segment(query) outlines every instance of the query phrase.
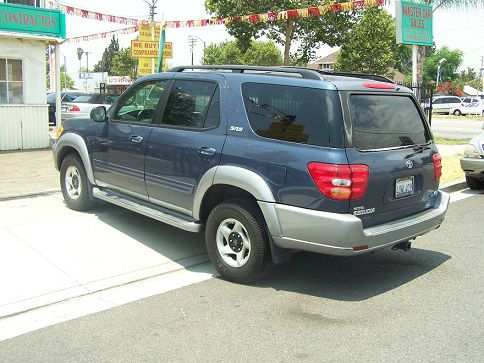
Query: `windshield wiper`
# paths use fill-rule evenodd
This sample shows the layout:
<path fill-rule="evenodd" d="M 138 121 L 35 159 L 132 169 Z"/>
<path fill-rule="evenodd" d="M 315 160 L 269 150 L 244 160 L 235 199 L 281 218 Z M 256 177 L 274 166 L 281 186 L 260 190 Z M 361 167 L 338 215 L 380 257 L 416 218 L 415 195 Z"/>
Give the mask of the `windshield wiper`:
<path fill-rule="evenodd" d="M 424 152 L 422 151 L 430 149 L 432 148 L 428 145 L 416 145 L 414 148 L 415 152 L 406 156 L 405 155 L 405 159 L 411 158 L 412 157 L 418 154 Z"/>

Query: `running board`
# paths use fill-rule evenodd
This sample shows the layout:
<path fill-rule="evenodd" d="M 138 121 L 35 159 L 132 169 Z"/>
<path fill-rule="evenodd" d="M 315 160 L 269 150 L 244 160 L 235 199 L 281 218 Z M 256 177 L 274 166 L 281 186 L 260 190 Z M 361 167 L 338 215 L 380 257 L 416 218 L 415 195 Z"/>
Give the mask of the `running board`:
<path fill-rule="evenodd" d="M 94 197 L 130 210 L 154 219 L 186 231 L 197 233 L 202 230 L 203 225 L 186 215 L 161 207 L 150 204 L 147 202 L 141 201 L 112 190 L 107 191 L 99 189 L 98 187 L 93 187 L 93 195 Z"/>

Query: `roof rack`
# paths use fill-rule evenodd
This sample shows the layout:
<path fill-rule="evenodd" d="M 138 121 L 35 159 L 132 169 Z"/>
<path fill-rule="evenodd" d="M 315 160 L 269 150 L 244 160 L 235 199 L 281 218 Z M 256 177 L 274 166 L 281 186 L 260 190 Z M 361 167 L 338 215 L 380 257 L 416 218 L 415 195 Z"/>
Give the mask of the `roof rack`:
<path fill-rule="evenodd" d="M 325 69 L 320 69 L 316 70 L 311 68 L 291 66 L 284 66 L 284 68 L 300 69 L 304 69 L 308 70 L 310 69 L 322 75 L 335 76 L 339 76 L 356 78 L 360 78 L 373 80 L 383 82 L 391 83 L 395 83 L 395 82 L 386 77 L 372 74 L 358 73 L 342 72 L 333 70 Z"/>
<path fill-rule="evenodd" d="M 197 70 L 230 71 L 234 73 L 246 73 L 249 71 L 265 73 L 269 75 L 278 75 L 275 73 L 280 73 L 289 75 L 294 74 L 299 74 L 302 78 L 306 79 L 319 80 L 323 80 L 319 72 L 313 69 L 300 67 L 267 67 L 257 66 L 235 65 L 197 65 L 195 66 L 181 66 L 175 67 L 169 70 L 171 72 L 182 72 L 186 70 Z"/>
<path fill-rule="evenodd" d="M 327 75 L 343 76 L 350 77 L 367 79 L 384 82 L 391 83 L 396 83 L 389 78 L 379 75 L 361 73 L 358 73 L 342 72 L 331 70 L 326 70 L 322 69 L 317 71 L 319 72 L 319 73 Z"/>

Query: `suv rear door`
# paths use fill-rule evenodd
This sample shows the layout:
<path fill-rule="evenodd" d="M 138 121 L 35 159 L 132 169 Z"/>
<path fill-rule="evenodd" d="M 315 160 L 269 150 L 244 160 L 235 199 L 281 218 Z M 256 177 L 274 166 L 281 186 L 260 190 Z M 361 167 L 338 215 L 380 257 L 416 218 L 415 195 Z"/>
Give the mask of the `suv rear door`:
<path fill-rule="evenodd" d="M 429 129 L 418 109 L 416 102 L 411 95 L 381 92 L 370 93 L 347 93 L 347 106 L 352 130 L 346 152 L 350 164 L 366 164 L 369 168 L 368 187 L 363 198 L 350 200 L 350 212 L 362 219 L 365 227 L 383 223 L 417 213 L 431 206 L 434 191 L 439 187 L 434 177 L 434 168 L 433 155 L 437 151 L 435 146 L 431 141 Z"/>

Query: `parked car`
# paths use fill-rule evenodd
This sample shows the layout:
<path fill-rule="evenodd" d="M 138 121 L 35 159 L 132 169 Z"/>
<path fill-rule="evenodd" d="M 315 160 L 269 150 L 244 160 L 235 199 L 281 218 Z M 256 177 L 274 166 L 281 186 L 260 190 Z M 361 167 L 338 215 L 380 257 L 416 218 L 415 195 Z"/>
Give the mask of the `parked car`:
<path fill-rule="evenodd" d="M 63 103 L 61 107 L 62 112 L 61 117 L 62 121 L 68 119 L 75 117 L 89 117 L 90 113 L 92 109 L 98 106 L 103 105 L 108 109 L 115 101 L 120 95 L 114 94 L 108 94 L 104 93 L 102 94 L 88 94 L 82 95 L 76 98 L 70 102 Z"/>
<path fill-rule="evenodd" d="M 123 93 L 108 111 L 103 105 L 93 109 L 90 118 L 76 118 L 64 121 L 64 130 L 53 147 L 55 164 L 60 173 L 61 188 L 67 206 L 75 210 L 88 210 L 99 199 L 118 205 L 187 231 L 205 234 L 206 247 L 211 260 L 222 276 L 232 281 L 247 283 L 263 277 L 273 265 L 287 260 L 294 251 L 300 250 L 340 256 L 354 256 L 385 248 L 409 250 L 411 240 L 441 226 L 448 206 L 450 195 L 439 190 L 441 159 L 427 123 L 411 90 L 391 83 L 303 68 L 232 66 L 184 66 L 140 78 Z"/>
<path fill-rule="evenodd" d="M 443 113 L 448 114 L 451 109 L 455 109 L 458 106 L 464 107 L 464 103 L 463 103 L 462 99 L 456 96 L 446 95 L 441 95 L 432 97 L 432 112 L 437 113 Z M 427 113 L 430 106 L 429 100 L 428 100 L 422 104 L 422 107 Z"/>
<path fill-rule="evenodd" d="M 465 174 L 467 184 L 470 189 L 484 189 L 484 133 L 477 136 L 470 140 L 469 144 L 465 146 L 464 153 L 464 157 L 460 159 L 460 163 L 461 167 Z M 484 130 L 484 123 L 483 128 Z"/>
<path fill-rule="evenodd" d="M 450 114 L 453 114 L 458 116 L 461 115 L 467 115 L 484 116 L 484 100 L 480 99 L 476 100 L 478 101 L 475 101 L 468 103 L 463 107 L 460 106 L 454 109 L 451 109 Z"/>
<path fill-rule="evenodd" d="M 53 92 L 47 94 L 47 102 L 49 106 L 49 125 L 51 126 L 55 125 L 55 119 L 56 121 L 55 114 L 56 110 L 55 97 L 55 93 Z M 85 94 L 84 92 L 78 91 L 68 91 L 64 92 L 61 92 L 61 102 L 69 102 L 80 96 Z"/>

